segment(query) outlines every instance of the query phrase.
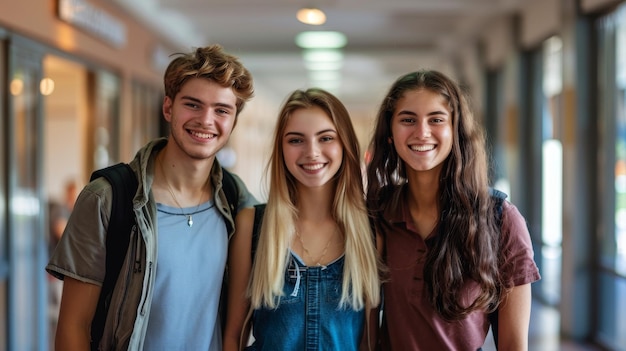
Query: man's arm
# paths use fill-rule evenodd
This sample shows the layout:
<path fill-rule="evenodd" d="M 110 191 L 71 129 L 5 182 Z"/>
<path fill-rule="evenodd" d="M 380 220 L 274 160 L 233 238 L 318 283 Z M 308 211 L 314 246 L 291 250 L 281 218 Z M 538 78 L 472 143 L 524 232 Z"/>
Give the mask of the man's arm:
<path fill-rule="evenodd" d="M 247 293 L 248 283 L 250 278 L 252 266 L 252 259 L 251 255 L 252 245 L 252 236 L 255 208 L 247 208 L 239 212 L 236 218 L 236 231 L 229 243 L 228 264 L 229 275 L 228 278 L 228 295 L 227 318 L 223 340 L 223 351 L 237 351 L 243 349 L 248 340 L 249 330 L 249 323 L 245 323 L 249 311 L 250 303 Z"/>
<path fill-rule="evenodd" d="M 86 351 L 90 349 L 90 341 L 91 337 L 90 332 L 91 323 L 94 316 L 100 293 L 102 287 L 92 284 L 83 282 L 69 277 L 65 277 L 56 334 L 55 343 L 56 350 L 79 351 L 77 350 Z"/>

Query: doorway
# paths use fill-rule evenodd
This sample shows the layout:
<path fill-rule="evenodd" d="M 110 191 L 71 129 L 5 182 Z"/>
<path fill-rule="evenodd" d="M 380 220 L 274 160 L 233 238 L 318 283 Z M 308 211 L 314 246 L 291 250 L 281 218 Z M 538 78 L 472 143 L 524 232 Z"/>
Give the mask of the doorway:
<path fill-rule="evenodd" d="M 42 58 L 43 74 L 40 86 L 42 96 L 43 134 L 43 153 L 44 195 L 47 211 L 47 239 L 48 257 L 52 253 L 62 234 L 79 191 L 83 187 L 85 180 L 84 175 L 87 145 L 87 129 L 89 112 L 88 103 L 88 71 L 83 65 L 61 57 L 48 54 Z M 47 318 L 51 349 L 53 345 L 63 282 L 47 274 L 48 292 Z"/>

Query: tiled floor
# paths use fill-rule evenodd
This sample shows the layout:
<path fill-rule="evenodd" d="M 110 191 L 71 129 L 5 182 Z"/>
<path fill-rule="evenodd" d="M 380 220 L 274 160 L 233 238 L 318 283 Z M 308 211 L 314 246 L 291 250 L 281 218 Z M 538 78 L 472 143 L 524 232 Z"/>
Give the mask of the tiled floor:
<path fill-rule="evenodd" d="M 533 302 L 531 313 L 531 319 L 529 331 L 529 351 L 600 351 L 601 349 L 588 345 L 582 344 L 567 340 L 561 340 L 559 333 L 559 323 L 560 323 L 558 311 L 552 307 L 548 307 L 538 302 Z M 487 337 L 487 341 L 483 348 L 484 351 L 496 351 L 491 334 Z"/>

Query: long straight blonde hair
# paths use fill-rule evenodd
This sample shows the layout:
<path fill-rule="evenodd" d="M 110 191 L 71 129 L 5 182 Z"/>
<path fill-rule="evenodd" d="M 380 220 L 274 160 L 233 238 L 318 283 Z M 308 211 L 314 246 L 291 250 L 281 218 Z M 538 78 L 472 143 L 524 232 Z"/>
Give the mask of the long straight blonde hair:
<path fill-rule="evenodd" d="M 349 114 L 344 106 L 335 96 L 321 89 L 312 88 L 305 91 L 296 90 L 287 99 L 280 113 L 275 130 L 272 153 L 267 165 L 270 176 L 268 199 L 253 266 L 249 292 L 253 309 L 262 307 L 277 308 L 284 284 L 284 274 L 290 254 L 290 244 L 294 234 L 298 211 L 296 203 L 296 180 L 285 166 L 282 144 L 282 139 L 288 120 L 294 111 L 318 106 L 330 117 L 335 126 L 344 150 L 342 163 L 335 177 L 336 185 L 332 213 L 345 239 L 345 257 L 343 275 L 342 292 L 339 307 L 349 306 L 355 310 L 377 305 L 380 301 L 379 272 L 379 260 L 375 247 L 375 240 L 370 226 L 364 198 L 363 180 L 361 170 L 359 144 Z"/>

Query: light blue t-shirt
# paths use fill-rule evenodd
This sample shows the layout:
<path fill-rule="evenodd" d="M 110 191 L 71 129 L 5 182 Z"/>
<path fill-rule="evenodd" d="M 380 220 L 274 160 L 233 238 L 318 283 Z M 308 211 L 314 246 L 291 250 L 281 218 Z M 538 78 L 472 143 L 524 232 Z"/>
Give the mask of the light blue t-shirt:
<path fill-rule="evenodd" d="M 200 350 L 221 351 L 222 345 L 220 318 L 218 314 L 221 290 L 228 249 L 228 236 L 224 220 L 212 200 L 196 207 L 182 209 L 157 203 L 158 249 L 156 268 L 156 280 L 144 347 L 146 351 L 165 350 Z M 193 222 L 192 226 L 188 226 L 188 218 L 182 213 L 191 214 Z"/>

